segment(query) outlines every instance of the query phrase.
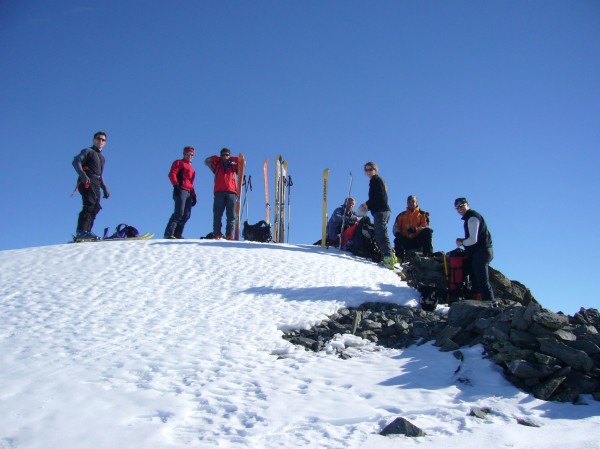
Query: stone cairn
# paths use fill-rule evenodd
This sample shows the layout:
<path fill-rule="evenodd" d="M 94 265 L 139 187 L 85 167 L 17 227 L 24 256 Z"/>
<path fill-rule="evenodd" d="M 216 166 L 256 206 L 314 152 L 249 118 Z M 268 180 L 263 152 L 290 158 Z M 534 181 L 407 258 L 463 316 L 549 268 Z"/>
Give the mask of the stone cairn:
<path fill-rule="evenodd" d="M 543 308 L 523 284 L 508 279 L 500 272 L 490 268 L 490 277 L 496 299 L 494 302 L 463 299 L 450 302 L 448 314 L 417 308 L 386 303 L 365 303 L 357 308 L 344 308 L 309 330 L 296 330 L 286 333 L 283 338 L 308 350 L 319 351 L 338 334 L 352 334 L 388 348 L 402 348 L 431 341 L 443 351 L 454 351 L 456 358 L 461 358 L 460 347 L 482 344 L 485 355 L 502 367 L 506 378 L 516 386 L 540 399 L 577 403 L 583 394 L 592 395 L 595 400 L 600 400 L 600 314 L 597 309 L 582 309 L 573 316 L 553 312 Z M 443 252 L 427 258 L 415 253 L 408 255 L 398 275 L 421 292 L 423 298 L 437 297 L 440 304 L 448 302 Z M 342 347 L 337 354 L 344 359 L 350 357 Z"/>

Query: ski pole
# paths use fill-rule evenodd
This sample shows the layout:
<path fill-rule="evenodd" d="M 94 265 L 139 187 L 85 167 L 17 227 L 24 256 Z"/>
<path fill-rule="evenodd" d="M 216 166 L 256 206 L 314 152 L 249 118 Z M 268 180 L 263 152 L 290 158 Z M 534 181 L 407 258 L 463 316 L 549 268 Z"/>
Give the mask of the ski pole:
<path fill-rule="evenodd" d="M 348 193 L 348 194 L 345 201 L 344 199 L 344 207 L 343 214 L 344 212 L 343 218 L 339 241 L 338 249 L 341 250 L 342 244 L 342 236 L 344 231 L 346 218 L 347 210 L 347 206 L 346 202 L 349 197 L 350 199 L 353 180 L 353 176 L 351 172 L 349 172 L 350 178 L 350 183 Z"/>
<path fill-rule="evenodd" d="M 288 198 L 288 202 L 287 223 L 287 233 L 286 242 L 289 243 L 290 222 L 291 220 L 290 210 L 290 206 L 291 188 L 293 184 L 291 176 L 288 176 L 288 190 L 287 194 Z"/>

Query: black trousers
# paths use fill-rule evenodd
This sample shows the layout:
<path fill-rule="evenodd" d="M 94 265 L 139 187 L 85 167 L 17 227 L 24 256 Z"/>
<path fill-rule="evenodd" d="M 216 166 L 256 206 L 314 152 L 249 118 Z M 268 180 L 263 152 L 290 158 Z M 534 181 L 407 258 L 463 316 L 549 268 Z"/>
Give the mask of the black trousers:
<path fill-rule="evenodd" d="M 417 236 L 411 239 L 407 238 L 401 234 L 397 235 L 394 240 L 394 246 L 396 257 L 403 258 L 404 256 L 405 249 L 422 249 L 424 255 L 428 255 L 433 253 L 432 235 L 433 231 L 431 228 L 424 228 Z"/>
<path fill-rule="evenodd" d="M 101 209 L 100 203 L 101 193 L 100 185 L 94 182 L 90 182 L 89 187 L 86 189 L 84 183 L 79 183 L 78 190 L 82 198 L 82 209 L 79 214 L 77 228 L 77 232 L 91 232 L 96 216 Z"/>

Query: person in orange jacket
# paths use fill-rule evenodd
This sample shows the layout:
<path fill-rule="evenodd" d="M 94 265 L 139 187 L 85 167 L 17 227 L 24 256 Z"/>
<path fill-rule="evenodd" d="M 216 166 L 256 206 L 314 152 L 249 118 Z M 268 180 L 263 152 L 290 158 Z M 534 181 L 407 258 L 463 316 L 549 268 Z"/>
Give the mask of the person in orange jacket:
<path fill-rule="evenodd" d="M 231 156 L 231 151 L 227 148 L 222 148 L 220 152 L 220 156 L 211 156 L 205 159 L 205 164 L 214 174 L 213 232 L 214 238 L 219 239 L 223 238 L 222 231 L 222 217 L 225 210 L 226 218 L 225 238 L 232 241 L 234 237 L 235 219 L 235 206 L 237 199 L 237 189 L 238 157 Z"/>
<path fill-rule="evenodd" d="M 195 150 L 190 146 L 186 146 L 183 150 L 183 159 L 174 161 L 168 174 L 168 178 L 173 186 L 173 199 L 175 203 L 174 211 L 169 220 L 164 233 L 164 238 L 169 239 L 184 239 L 182 234 L 185 226 L 191 215 L 191 208 L 195 206 L 197 201 L 194 187 L 195 171 L 191 164 L 193 159 Z"/>
<path fill-rule="evenodd" d="M 393 226 L 393 233 L 395 236 L 394 244 L 396 257 L 400 259 L 404 258 L 405 249 L 422 249 L 423 256 L 430 256 L 433 252 L 432 235 L 433 231 L 429 226 L 429 213 L 420 210 L 417 197 L 414 194 L 407 197 L 407 209 L 397 216 Z"/>

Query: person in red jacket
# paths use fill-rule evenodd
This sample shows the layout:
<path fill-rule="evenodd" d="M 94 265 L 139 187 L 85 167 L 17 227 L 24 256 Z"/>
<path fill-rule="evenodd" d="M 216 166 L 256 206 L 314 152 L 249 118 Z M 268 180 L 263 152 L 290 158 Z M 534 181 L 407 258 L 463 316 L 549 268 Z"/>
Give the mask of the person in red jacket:
<path fill-rule="evenodd" d="M 418 198 L 414 195 L 410 195 L 407 199 L 407 209 L 397 216 L 393 226 L 395 252 L 398 259 L 404 259 L 405 249 L 422 249 L 423 255 L 427 257 L 433 253 L 432 236 L 433 231 L 429 226 L 429 213 L 421 210 L 418 205 Z"/>
<path fill-rule="evenodd" d="M 191 208 L 196 205 L 196 193 L 194 187 L 195 171 L 191 164 L 194 156 L 194 148 L 190 146 L 186 146 L 183 150 L 183 159 L 174 161 L 169 172 L 168 177 L 173 187 L 174 211 L 169 220 L 164 233 L 164 238 L 169 239 L 184 239 L 182 234 L 185 226 L 191 215 Z"/>
<path fill-rule="evenodd" d="M 220 156 L 211 156 L 205 159 L 205 163 L 214 175 L 214 192 L 213 215 L 213 237 L 220 240 L 223 236 L 221 231 L 222 227 L 222 217 L 225 210 L 226 213 L 226 231 L 225 235 L 227 240 L 233 240 L 235 223 L 235 214 L 234 210 L 237 199 L 237 187 L 238 157 L 232 157 L 229 149 L 223 148 L 220 152 Z"/>

